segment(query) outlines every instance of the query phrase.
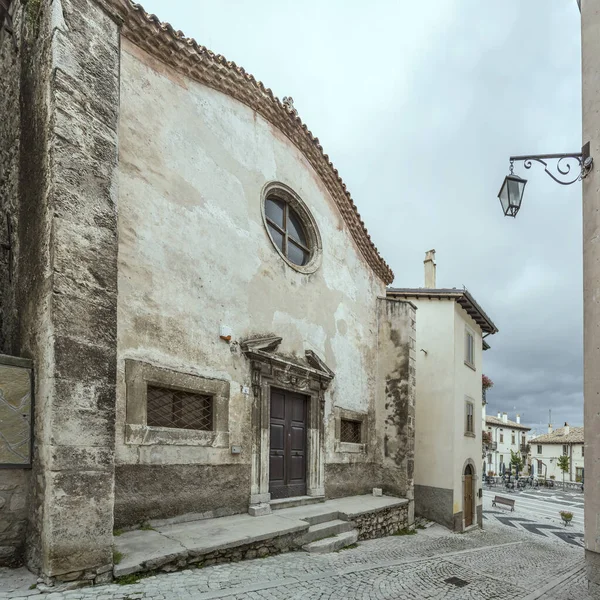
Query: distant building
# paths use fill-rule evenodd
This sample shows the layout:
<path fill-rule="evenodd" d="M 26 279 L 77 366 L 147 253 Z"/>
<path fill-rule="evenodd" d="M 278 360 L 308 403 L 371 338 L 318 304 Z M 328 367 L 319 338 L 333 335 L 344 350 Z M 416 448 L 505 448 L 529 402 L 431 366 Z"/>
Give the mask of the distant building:
<path fill-rule="evenodd" d="M 436 289 L 435 264 L 435 250 L 425 254 L 425 288 L 411 289 L 388 289 L 387 298 L 408 300 L 418 308 L 416 360 L 417 365 L 415 443 L 415 512 L 457 531 L 462 531 L 473 524 L 482 522 L 482 507 L 479 495 L 483 475 L 481 467 L 482 361 L 483 350 L 488 347 L 482 337 L 498 332 L 497 328 L 468 291 L 463 289 Z"/>
<path fill-rule="evenodd" d="M 527 443 L 527 434 L 531 429 L 520 423 L 520 415 L 516 414 L 516 420 L 512 421 L 508 419 L 507 413 L 499 413 L 497 417 L 491 416 L 487 416 L 485 422 L 487 431 L 491 439 L 487 446 L 485 459 L 487 472 L 499 475 L 506 469 L 508 469 L 511 461 L 511 450 L 514 452 L 519 452 L 526 458 L 528 454 Z"/>
<path fill-rule="evenodd" d="M 569 472 L 565 474 L 565 481 L 578 482 L 583 480 L 584 472 L 584 427 L 570 427 L 566 422 L 564 427 L 552 431 L 552 425 L 548 425 L 548 433 L 534 438 L 530 440 L 532 461 L 536 476 L 555 477 L 557 481 L 562 481 L 563 474 L 558 465 L 558 458 L 563 455 L 570 456 Z"/>

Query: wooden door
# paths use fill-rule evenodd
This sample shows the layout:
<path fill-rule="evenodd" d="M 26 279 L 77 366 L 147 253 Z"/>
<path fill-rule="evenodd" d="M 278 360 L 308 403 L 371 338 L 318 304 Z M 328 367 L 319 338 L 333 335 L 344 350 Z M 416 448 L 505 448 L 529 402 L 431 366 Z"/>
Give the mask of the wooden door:
<path fill-rule="evenodd" d="M 272 389 L 270 407 L 270 450 L 269 473 L 269 490 L 272 499 L 284 498 L 306 495 L 306 440 L 307 404 L 305 396 L 287 391 Z"/>
<path fill-rule="evenodd" d="M 465 527 L 472 525 L 473 521 L 473 480 L 472 467 L 468 464 L 465 469 L 464 482 L 464 493 L 463 506 Z"/>

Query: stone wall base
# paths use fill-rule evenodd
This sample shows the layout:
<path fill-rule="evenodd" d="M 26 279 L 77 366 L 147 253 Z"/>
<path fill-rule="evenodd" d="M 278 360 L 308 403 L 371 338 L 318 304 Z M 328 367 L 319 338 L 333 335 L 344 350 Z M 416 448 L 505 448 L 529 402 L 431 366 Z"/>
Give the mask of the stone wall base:
<path fill-rule="evenodd" d="M 408 528 L 409 524 L 408 513 L 408 505 L 404 505 L 399 507 L 392 507 L 377 512 L 373 512 L 361 515 L 353 519 L 359 534 L 358 540 L 364 540 L 388 536 L 393 534 L 400 530 Z"/>

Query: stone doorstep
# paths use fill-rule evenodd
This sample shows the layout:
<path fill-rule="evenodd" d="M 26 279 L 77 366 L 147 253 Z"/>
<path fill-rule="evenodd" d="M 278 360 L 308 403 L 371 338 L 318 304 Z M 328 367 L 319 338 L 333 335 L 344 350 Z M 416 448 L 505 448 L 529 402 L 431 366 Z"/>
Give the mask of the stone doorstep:
<path fill-rule="evenodd" d="M 354 527 L 354 519 L 363 515 L 381 512 L 391 508 L 408 506 L 409 500 L 386 496 L 378 497 L 366 495 L 330 500 L 313 504 L 281 509 L 265 516 L 255 517 L 245 514 L 193 521 L 170 522 L 153 530 L 137 530 L 125 532 L 114 538 L 115 549 L 123 555 L 120 563 L 113 566 L 114 577 L 153 570 L 172 563 L 182 567 L 212 553 L 263 542 L 268 542 L 284 536 L 298 534 L 298 541 L 307 544 L 302 535 L 311 529 L 331 541 L 337 538 L 328 538 L 332 533 L 345 539 L 353 531 L 347 531 L 347 527 Z M 312 543 L 319 540 L 314 536 Z M 340 525 L 346 521 L 349 525 Z M 323 548 L 330 547 L 324 543 Z M 299 548 L 299 544 L 291 549 Z"/>
<path fill-rule="evenodd" d="M 229 549 L 278 538 L 286 535 L 300 533 L 308 530 L 309 524 L 304 521 L 285 518 L 273 514 L 260 517 L 252 517 L 246 514 L 169 525 L 152 530 L 138 530 L 124 533 L 114 539 L 115 549 L 124 556 L 113 570 L 115 577 L 152 570 L 172 562 L 181 561 L 187 562 L 189 558 L 198 558 L 216 551 Z"/>
<path fill-rule="evenodd" d="M 347 532 L 340 533 L 334 536 L 319 540 L 303 545 L 302 549 L 310 553 L 324 553 L 336 551 L 356 543 L 358 539 L 358 533 L 355 529 Z"/>

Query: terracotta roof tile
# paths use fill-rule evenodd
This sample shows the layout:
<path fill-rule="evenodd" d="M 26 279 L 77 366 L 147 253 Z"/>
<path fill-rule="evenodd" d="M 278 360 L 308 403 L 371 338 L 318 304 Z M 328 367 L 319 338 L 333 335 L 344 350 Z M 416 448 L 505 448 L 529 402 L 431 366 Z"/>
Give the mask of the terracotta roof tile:
<path fill-rule="evenodd" d="M 364 258 L 381 280 L 386 284 L 390 284 L 394 278 L 392 270 L 378 252 L 369 235 L 346 186 L 316 137 L 310 131 L 294 110 L 283 104 L 264 84 L 235 63 L 197 43 L 193 38 L 188 38 L 179 30 L 175 30 L 170 24 L 161 22 L 155 15 L 146 13 L 141 5 L 125 0 L 103 0 L 104 5 L 122 22 L 122 35 L 163 62 L 193 79 L 229 95 L 250 107 L 283 132 L 305 156 L 317 173 L 333 198 Z"/>
<path fill-rule="evenodd" d="M 486 416 L 486 424 L 491 425 L 509 428 L 527 430 L 528 432 L 531 428 L 513 421 L 509 420 L 505 422 L 500 418 L 492 416 Z"/>
<path fill-rule="evenodd" d="M 530 440 L 530 444 L 545 444 L 543 443 L 554 444 L 584 443 L 584 427 L 569 427 L 569 433 L 565 436 L 565 427 L 559 428 L 550 433 L 544 434 Z"/>

